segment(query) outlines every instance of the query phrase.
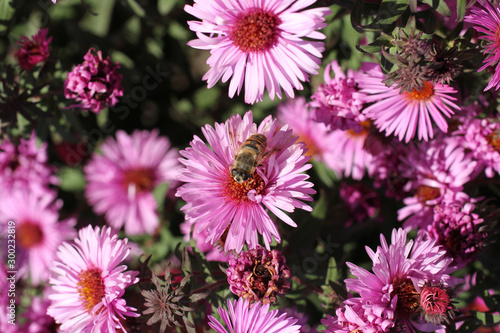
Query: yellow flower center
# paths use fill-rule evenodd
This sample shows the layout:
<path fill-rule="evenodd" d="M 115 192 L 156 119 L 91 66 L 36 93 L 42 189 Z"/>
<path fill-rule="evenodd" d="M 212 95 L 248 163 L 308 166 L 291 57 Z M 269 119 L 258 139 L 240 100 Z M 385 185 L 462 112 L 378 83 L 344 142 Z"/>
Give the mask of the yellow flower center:
<path fill-rule="evenodd" d="M 101 302 L 105 295 L 105 284 L 103 278 L 101 277 L 102 271 L 98 268 L 90 268 L 86 270 L 81 272 L 80 272 L 78 276 L 79 280 L 77 289 L 83 306 L 88 313 L 92 313 L 91 312 L 94 306 Z"/>

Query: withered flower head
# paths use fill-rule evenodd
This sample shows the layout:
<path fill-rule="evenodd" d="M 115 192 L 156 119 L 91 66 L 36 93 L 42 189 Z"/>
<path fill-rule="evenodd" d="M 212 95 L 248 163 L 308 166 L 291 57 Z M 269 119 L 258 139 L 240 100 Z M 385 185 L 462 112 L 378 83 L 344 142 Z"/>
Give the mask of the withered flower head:
<path fill-rule="evenodd" d="M 263 304 L 268 304 L 276 301 L 276 296 L 285 294 L 290 287 L 290 284 L 287 279 L 292 275 L 285 263 L 286 261 L 279 251 L 275 250 L 270 251 L 260 246 L 256 248 L 245 252 L 241 252 L 238 258 L 231 258 L 229 263 L 230 267 L 226 271 L 231 292 L 241 297 L 245 298 L 251 303 L 259 301 Z"/>
<path fill-rule="evenodd" d="M 456 295 L 452 289 L 441 284 L 435 286 L 426 284 L 422 288 L 420 294 L 420 317 L 426 321 L 435 325 L 443 324 L 444 322 L 449 323 L 455 316 L 454 310 L 455 308 L 453 299 Z"/>
<path fill-rule="evenodd" d="M 431 46 L 428 54 L 429 58 L 429 63 L 425 74 L 429 81 L 436 83 L 445 84 L 443 83 L 449 84 L 451 80 L 459 74 L 462 68 L 461 61 L 461 57 L 456 47 L 446 49 L 441 45 L 435 44 Z"/>

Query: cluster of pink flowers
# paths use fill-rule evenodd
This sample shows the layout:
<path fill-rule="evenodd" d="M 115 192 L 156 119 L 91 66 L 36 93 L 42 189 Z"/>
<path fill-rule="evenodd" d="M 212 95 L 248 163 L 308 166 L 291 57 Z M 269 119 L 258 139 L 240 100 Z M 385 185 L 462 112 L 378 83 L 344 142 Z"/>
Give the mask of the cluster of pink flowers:
<path fill-rule="evenodd" d="M 81 104 L 73 105 L 97 113 L 107 107 L 115 105 L 118 101 L 118 97 L 123 96 L 123 89 L 121 85 L 122 75 L 117 72 L 120 67 L 120 64 L 112 62 L 109 56 L 104 60 L 101 51 L 97 51 L 97 55 L 93 54 L 95 50 L 91 48 L 84 57 L 84 62 L 76 66 L 68 75 L 64 85 L 64 96 L 69 99 L 74 99 Z"/>
<path fill-rule="evenodd" d="M 18 61 L 20 67 L 24 70 L 29 71 L 39 63 L 45 63 L 48 59 L 50 55 L 49 45 L 52 39 L 52 37 L 47 38 L 48 33 L 48 29 L 44 28 L 46 29 L 41 29 L 34 35 L 30 39 L 25 36 L 21 36 L 20 40 L 18 42 L 18 49 L 15 54 L 15 57 Z"/>

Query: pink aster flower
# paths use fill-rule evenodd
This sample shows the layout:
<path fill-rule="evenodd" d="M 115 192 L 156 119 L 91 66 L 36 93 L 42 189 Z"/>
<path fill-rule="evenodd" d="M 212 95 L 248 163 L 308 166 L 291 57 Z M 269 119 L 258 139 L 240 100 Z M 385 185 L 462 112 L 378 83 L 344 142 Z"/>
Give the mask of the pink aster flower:
<path fill-rule="evenodd" d="M 105 215 L 108 224 L 117 229 L 125 225 L 125 233 L 130 234 L 154 233 L 159 224 L 157 212 L 157 204 L 153 195 L 153 190 L 160 184 L 173 181 L 177 174 L 178 160 L 178 150 L 172 147 L 168 138 L 159 136 L 157 131 L 142 131 L 136 130 L 130 136 L 123 131 L 116 132 L 116 140 L 110 137 L 106 139 L 100 148 L 102 155 L 95 153 L 84 169 L 85 174 L 88 184 L 85 190 L 86 196 L 96 213 Z"/>
<path fill-rule="evenodd" d="M 199 229 L 199 225 L 191 225 L 189 222 L 185 221 L 181 223 L 180 228 L 181 232 L 185 235 L 183 236 L 184 241 L 189 242 L 192 237 L 194 241 L 199 250 L 204 253 L 207 261 L 216 261 L 227 262 L 231 256 L 223 251 L 221 244 L 212 245 L 206 242 L 208 234 L 204 229 Z"/>
<path fill-rule="evenodd" d="M 275 303 L 277 300 L 277 296 L 284 295 L 290 288 L 290 284 L 288 280 L 291 276 L 291 272 L 286 263 L 285 257 L 277 250 L 268 250 L 259 246 L 257 248 L 247 251 L 241 252 L 237 258 L 232 257 L 229 261 L 229 266 L 226 272 L 231 291 L 238 296 L 247 299 L 250 303 L 259 302 L 263 304 Z"/>
<path fill-rule="evenodd" d="M 47 296 L 47 291 L 41 296 L 36 296 L 31 299 L 31 303 L 29 308 L 23 313 L 24 323 L 20 328 L 19 333 L 52 333 L 54 328 L 56 324 L 54 320 L 51 316 L 47 315 L 47 310 L 50 304 L 50 301 Z"/>
<path fill-rule="evenodd" d="M 460 138 L 454 136 L 441 138 L 428 142 L 421 142 L 414 146 L 410 146 L 407 155 L 401 159 L 406 167 L 402 172 L 402 177 L 407 178 L 406 191 L 414 194 L 404 199 L 405 206 L 398 211 L 398 219 L 401 221 L 408 218 L 403 226 L 413 228 L 424 227 L 432 222 L 433 207 L 441 202 L 459 200 L 468 197 L 463 191 L 463 186 L 475 176 L 477 162 L 473 159 L 472 155 L 463 148 Z"/>
<path fill-rule="evenodd" d="M 122 297 L 126 288 L 138 282 L 137 271 L 125 271 L 128 267 L 121 264 L 130 253 L 130 249 L 127 245 L 127 239 L 119 240 L 117 235 L 108 227 L 93 229 L 90 225 L 79 230 L 79 236 L 74 240 L 75 244 L 63 243 L 59 248 L 56 259 L 51 268 L 53 275 L 50 280 L 52 290 L 48 297 L 52 302 L 47 311 L 60 326 L 61 332 L 116 332 L 120 329 L 124 332 L 126 331 L 121 322 L 127 315 L 137 317 L 136 309 L 126 305 L 126 301 Z"/>
<path fill-rule="evenodd" d="M 47 28 L 44 29 L 39 29 L 37 33 L 31 37 L 31 40 L 25 36 L 21 36 L 19 41 L 17 43 L 19 47 L 14 56 L 18 60 L 20 67 L 24 70 L 28 71 L 32 69 L 36 64 L 46 62 L 50 55 L 49 45 L 53 37 L 47 38 L 48 30 Z"/>
<path fill-rule="evenodd" d="M 357 132 L 353 129 L 347 130 L 334 130 L 330 138 L 331 142 L 337 142 L 330 147 L 330 155 L 334 157 L 329 159 L 330 163 L 329 165 L 334 171 L 338 171 L 346 177 L 351 177 L 356 180 L 361 180 L 365 174 L 372 175 L 374 170 L 373 163 L 373 155 L 364 148 L 370 133 L 369 134 L 370 122 L 366 121 L 359 125 L 363 129 Z"/>
<path fill-rule="evenodd" d="M 16 269 L 20 277 L 25 278 L 29 277 L 32 284 L 37 285 L 49 279 L 49 269 L 58 247 L 63 241 L 73 238 L 75 233 L 73 227 L 75 219 L 68 219 L 60 222 L 58 212 L 63 203 L 60 199 L 55 201 L 55 193 L 48 191 L 41 195 L 24 190 L 17 190 L 0 196 L 0 226 L 2 227 L 1 238 L 6 243 L 7 221 L 14 221 L 16 230 Z M 6 244 L 1 244 L 7 248 Z"/>
<path fill-rule="evenodd" d="M 312 201 L 310 195 L 316 192 L 310 187 L 314 185 L 306 180 L 310 177 L 303 173 L 312 166 L 306 163 L 309 159 L 304 153 L 303 143 L 294 144 L 296 138 L 287 127 L 279 127 L 277 121 L 268 116 L 258 127 L 253 122 L 252 112 L 248 111 L 242 119 L 239 115 L 232 116 L 225 124 L 215 124 L 215 129 L 207 124 L 202 131 L 210 146 L 196 136 L 188 148 L 180 152 L 184 158 L 180 160 L 184 167 L 178 180 L 185 182 L 178 190 L 176 194 L 188 203 L 182 208 L 190 224 L 197 224 L 209 234 L 206 241 L 212 244 L 218 242 L 222 235 L 226 235 L 224 250 L 235 250 L 239 253 L 245 243 L 252 249 L 258 245 L 258 234 L 262 235 L 267 249 L 273 237 L 280 243 L 281 239 L 274 221 L 270 217 L 266 208 L 290 226 L 296 227 L 296 223 L 283 211 L 292 212 L 297 208 L 312 211 L 311 207 L 305 204 L 301 200 Z M 245 141 L 256 132 L 267 137 L 267 148 L 262 153 L 264 157 L 256 167 L 254 172 L 250 174 L 251 178 L 241 183 L 236 181 L 231 170 L 236 155 Z"/>
<path fill-rule="evenodd" d="M 494 87 L 497 91 L 500 87 L 500 69 L 499 65 L 500 59 L 500 39 L 498 33 L 500 26 L 500 7 L 497 5 L 494 6 L 489 0 L 481 0 L 479 5 L 473 6 L 470 10 L 470 14 L 464 17 L 464 21 L 473 24 L 473 28 L 480 34 L 479 39 L 482 39 L 486 41 L 485 50 L 482 52 L 485 54 L 484 65 L 478 69 L 478 72 L 488 69 L 493 75 L 484 91 L 486 91 Z"/>
<path fill-rule="evenodd" d="M 19 144 L 15 145 L 9 138 L 3 140 L 0 144 L 0 195 L 2 192 L 9 193 L 18 189 L 26 189 L 37 194 L 45 193 L 50 185 L 54 185 L 58 184 L 58 179 L 52 172 L 52 168 L 48 165 L 47 148 L 47 143 L 43 143 L 38 147 L 35 133 L 33 132 L 28 140 L 21 138 Z"/>
<path fill-rule="evenodd" d="M 245 102 L 252 104 L 263 99 L 265 88 L 272 100 L 276 94 L 281 99 L 281 87 L 288 97 L 294 97 L 294 89 L 303 90 L 302 82 L 309 81 L 309 74 L 316 75 L 324 47 L 324 43 L 308 39 L 324 39 L 325 35 L 316 30 L 326 27 L 325 17 L 331 13 L 328 7 L 321 7 L 303 10 L 316 1 L 312 0 L 251 0 L 247 1 L 231 0 L 226 1 L 218 0 L 195 0 L 195 5 L 185 5 L 184 10 L 202 21 L 188 21 L 189 28 L 196 33 L 198 38 L 187 43 L 193 48 L 211 50 L 211 55 L 207 62 L 210 68 L 203 78 L 208 84 L 208 88 L 213 87 L 220 78 L 224 83 L 231 78 L 228 95 L 232 98 L 237 90 L 238 96 L 244 83 L 245 87 Z"/>
<path fill-rule="evenodd" d="M 360 82 L 361 92 L 367 95 L 366 102 L 373 102 L 373 104 L 364 109 L 363 113 L 369 118 L 373 120 L 377 128 L 388 136 L 394 133 L 400 141 L 410 141 L 418 130 L 418 139 L 426 141 L 434 137 L 433 122 L 443 132 L 447 133 L 448 125 L 445 117 L 450 118 L 455 112 L 451 109 L 461 110 L 454 102 L 456 98 L 450 95 L 457 92 L 450 86 L 425 82 L 424 87 L 419 91 L 415 89 L 411 92 L 402 92 L 394 86 L 388 87 L 381 81 L 385 78 L 378 64 L 366 63 L 362 69 L 366 71 L 366 75 Z"/>
<path fill-rule="evenodd" d="M 78 107 L 97 113 L 108 106 L 114 106 L 118 101 L 118 97 L 123 96 L 123 89 L 121 83 L 122 75 L 117 72 L 121 64 L 112 62 L 109 56 L 104 60 L 101 51 L 97 51 L 97 55 L 92 54 L 95 49 L 90 48 L 84 58 L 84 62 L 76 66 L 68 74 L 64 84 L 64 94 L 67 99 L 75 99 L 81 103 L 73 106 Z"/>
<path fill-rule="evenodd" d="M 380 214 L 382 206 L 380 197 L 376 192 L 365 184 L 360 182 L 359 183 L 349 184 L 345 182 L 341 182 L 339 190 L 339 194 L 347 209 L 348 218 L 345 224 L 345 227 L 349 227 L 355 223 L 361 223 L 370 220 L 381 221 L 381 216 Z"/>
<path fill-rule="evenodd" d="M 298 320 L 287 316 L 287 314 L 282 314 L 278 317 L 278 309 L 269 311 L 270 304 L 262 305 L 259 302 L 251 306 L 249 302 L 244 298 L 240 298 L 232 302 L 227 300 L 228 310 L 225 310 L 221 307 L 218 308 L 218 313 L 228 328 L 227 329 L 218 321 L 214 317 L 210 315 L 208 317 L 210 321 L 208 325 L 218 333 L 226 333 L 230 332 L 239 333 L 300 333 L 300 326 L 295 324 Z"/>
<path fill-rule="evenodd" d="M 462 143 L 464 147 L 472 152 L 474 159 L 478 161 L 478 165 L 484 168 L 485 175 L 489 178 L 493 178 L 495 175 L 500 173 L 500 124 L 495 117 L 482 118 L 484 119 L 474 118 L 468 119 L 461 125 L 455 133 L 463 136 L 463 140 Z"/>
<path fill-rule="evenodd" d="M 456 264 L 461 266 L 476 258 L 485 245 L 488 235 L 488 233 L 485 221 L 475 210 L 477 200 L 469 199 L 467 200 L 458 200 L 451 202 L 444 202 L 434 207 L 434 217 L 432 223 L 428 225 L 426 230 L 430 238 L 435 239 L 447 252 L 449 257 L 454 259 Z"/>
<path fill-rule="evenodd" d="M 330 168 L 340 173 L 340 170 L 335 170 L 338 164 L 337 157 L 333 152 L 332 147 L 338 144 L 336 136 L 333 132 L 329 130 L 325 124 L 316 122 L 313 118 L 313 115 L 307 105 L 304 97 L 300 96 L 279 105 L 278 110 L 277 118 L 280 123 L 288 125 L 293 131 L 293 134 L 299 137 L 297 142 L 304 142 L 307 149 L 306 155 L 311 156 L 314 160 L 324 162 Z"/>
<path fill-rule="evenodd" d="M 452 260 L 446 256 L 446 251 L 442 249 L 432 240 L 425 240 L 420 236 L 415 240 L 407 241 L 407 233 L 401 229 L 393 229 L 391 237 L 391 245 L 380 235 L 381 245 L 374 251 L 367 247 L 367 252 L 373 262 L 372 272 L 348 262 L 351 273 L 355 278 L 345 279 L 346 286 L 349 291 L 358 294 L 358 297 L 352 297 L 344 301 L 344 306 L 337 310 L 337 317 L 333 321 L 339 324 L 337 328 L 357 329 L 363 332 L 387 332 L 391 329 L 396 328 L 406 332 L 411 332 L 416 328 L 427 331 L 432 331 L 440 327 L 434 322 L 427 322 L 418 316 L 420 309 L 421 295 L 425 287 L 430 285 L 435 286 L 452 287 L 457 283 L 448 275 L 455 269 L 449 266 Z M 334 329 L 330 332 L 339 332 Z"/>
<path fill-rule="evenodd" d="M 332 129 L 340 129 L 344 130 L 355 129 L 357 132 L 362 130 L 360 123 L 367 120 L 366 116 L 361 113 L 363 107 L 365 95 L 359 91 L 358 83 L 363 73 L 349 69 L 345 74 L 341 69 L 336 60 L 335 60 L 327 65 L 324 72 L 324 79 L 325 83 L 320 85 L 317 90 L 311 97 L 312 101 L 310 105 L 314 110 L 316 120 L 324 123 Z M 331 78 L 331 72 L 335 74 Z"/>

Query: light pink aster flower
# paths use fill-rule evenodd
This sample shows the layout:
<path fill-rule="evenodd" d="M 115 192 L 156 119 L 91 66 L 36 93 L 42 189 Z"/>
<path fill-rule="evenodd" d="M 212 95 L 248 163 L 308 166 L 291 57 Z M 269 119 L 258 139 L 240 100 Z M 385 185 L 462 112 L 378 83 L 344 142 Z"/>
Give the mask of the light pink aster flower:
<path fill-rule="evenodd" d="M 53 37 L 47 38 L 48 30 L 47 28 L 44 29 L 39 29 L 37 33 L 31 37 L 31 40 L 25 36 L 21 36 L 19 41 L 17 43 L 19 48 L 14 55 L 22 69 L 28 71 L 32 69 L 36 64 L 46 62 L 50 55 L 49 45 Z"/>
<path fill-rule="evenodd" d="M 299 137 L 297 142 L 304 142 L 307 149 L 306 155 L 311 156 L 314 160 L 324 162 L 330 168 L 339 173 L 342 171 L 334 169 L 338 166 L 337 156 L 333 152 L 332 147 L 338 144 L 336 136 L 333 132 L 329 130 L 325 124 L 316 122 L 313 118 L 313 115 L 309 109 L 303 96 L 300 96 L 279 105 L 277 117 L 278 121 L 283 124 L 287 124 L 293 130 L 293 134 Z"/>
<path fill-rule="evenodd" d="M 398 210 L 398 219 L 401 221 L 408 218 L 404 223 L 405 227 L 415 228 L 424 227 L 432 222 L 433 207 L 441 202 L 458 200 L 469 197 L 463 192 L 463 186 L 475 176 L 477 162 L 472 157 L 472 155 L 463 148 L 460 137 L 441 137 L 430 142 L 421 142 L 414 146 L 410 146 L 407 155 L 401 158 L 406 168 L 402 168 L 402 176 L 407 179 L 406 191 L 414 194 L 403 200 L 406 206 Z"/>
<path fill-rule="evenodd" d="M 228 310 L 225 310 L 221 307 L 218 308 L 218 313 L 228 328 L 227 329 L 218 321 L 214 317 L 210 315 L 208 317 L 210 321 L 208 325 L 218 333 L 226 333 L 230 332 L 239 333 L 300 333 L 300 326 L 296 324 L 297 320 L 284 314 L 278 315 L 278 309 L 269 311 L 270 304 L 262 305 L 259 302 L 251 306 L 249 302 L 244 298 L 240 298 L 232 302 L 227 300 Z"/>
<path fill-rule="evenodd" d="M 498 32 L 500 28 L 500 7 L 497 5 L 494 6 L 489 0 L 479 1 L 480 5 L 476 5 L 471 8 L 469 15 L 465 16 L 464 21 L 473 24 L 473 28 L 480 34 L 479 39 L 482 39 L 486 41 L 486 45 L 485 50 L 481 53 L 485 54 L 484 65 L 478 69 L 478 72 L 488 69 L 493 75 L 484 91 L 486 91 L 494 87 L 497 91 L 500 87 L 500 69 L 499 65 L 500 59 L 500 40 Z"/>
<path fill-rule="evenodd" d="M 267 249 L 273 237 L 280 243 L 281 239 L 275 223 L 270 217 L 266 208 L 287 224 L 295 228 L 296 224 L 285 212 L 293 212 L 297 207 L 311 212 L 311 208 L 300 200 L 312 201 L 311 195 L 315 193 L 312 183 L 306 180 L 310 177 L 303 173 L 312 166 L 306 163 L 309 159 L 304 153 L 303 143 L 295 144 L 296 138 L 287 127 L 279 127 L 277 121 L 267 116 L 258 127 L 253 122 L 252 112 L 248 111 L 242 119 L 239 115 L 233 116 L 223 124 L 215 123 L 215 129 L 207 124 L 202 131 L 210 146 L 196 136 L 188 148 L 180 153 L 184 158 L 179 160 L 184 164 L 179 180 L 185 182 L 178 190 L 176 194 L 188 203 L 182 208 L 190 224 L 197 224 L 209 234 L 206 241 L 214 245 L 223 235 L 227 235 L 224 247 L 226 251 L 235 250 L 239 253 L 245 243 L 252 249 L 258 245 L 258 234 L 262 235 Z M 263 155 L 267 155 L 256 168 L 252 178 L 242 183 L 238 183 L 231 174 L 232 165 L 241 145 L 254 133 L 263 134 L 267 139 L 267 148 Z"/>
<path fill-rule="evenodd" d="M 453 287 L 457 282 L 448 275 L 455 269 L 449 266 L 453 259 L 446 257 L 446 251 L 442 249 L 432 240 L 428 240 L 418 237 L 415 241 L 411 240 L 407 241 L 407 233 L 401 229 L 393 229 L 391 237 L 391 244 L 387 244 L 386 238 L 380 235 L 381 245 L 374 251 L 367 247 L 368 254 L 373 262 L 372 272 L 351 263 L 347 263 L 354 278 L 345 279 L 346 286 L 349 291 L 360 295 L 349 298 L 344 302 L 344 306 L 337 310 L 337 317 L 330 320 L 336 329 L 328 332 L 342 332 L 342 329 L 357 329 L 362 332 L 387 332 L 394 328 L 406 332 L 411 332 L 417 329 L 428 331 L 432 331 L 440 327 L 436 322 L 427 322 L 419 316 L 420 306 L 420 298 L 423 288 L 430 285 L 440 285 L 446 287 Z"/>
<path fill-rule="evenodd" d="M 63 241 L 73 238 L 75 233 L 73 227 L 76 221 L 72 218 L 59 222 L 58 210 L 62 207 L 63 201 L 55 199 L 55 193 L 47 191 L 43 194 L 38 194 L 20 189 L 0 196 L 0 225 L 2 229 L 0 234 L 3 239 L 2 243 L 7 242 L 7 221 L 14 221 L 16 230 L 16 268 L 20 278 L 30 278 L 32 284 L 37 285 L 49 279 L 49 269 L 58 247 Z"/>
<path fill-rule="evenodd" d="M 127 239 L 119 240 L 117 235 L 108 227 L 94 228 L 90 225 L 79 230 L 79 236 L 74 240 L 75 244 L 64 242 L 59 248 L 56 259 L 51 268 L 53 275 L 50 280 L 52 290 L 48 297 L 52 302 L 47 311 L 58 323 L 62 332 L 116 332 L 120 329 L 125 332 L 123 325 L 120 320 L 128 316 L 137 317 L 136 309 L 126 305 L 126 301 L 122 297 L 126 288 L 138 282 L 137 271 L 125 271 L 128 267 L 121 264 L 130 253 L 130 249 L 127 245 Z"/>
<path fill-rule="evenodd" d="M 402 92 L 394 86 L 388 87 L 382 82 L 385 78 L 378 64 L 366 63 L 362 69 L 367 73 L 359 83 L 362 93 L 367 95 L 365 101 L 374 103 L 363 110 L 364 115 L 373 120 L 377 128 L 388 136 L 393 133 L 401 141 L 410 141 L 418 131 L 418 139 L 426 141 L 434 137 L 433 122 L 443 132 L 447 133 L 448 125 L 445 117 L 450 118 L 454 113 L 453 109 L 461 110 L 454 102 L 457 98 L 450 96 L 457 91 L 450 86 L 425 82 L 424 87 L 419 91 L 415 89 L 411 92 Z"/>
<path fill-rule="evenodd" d="M 117 72 L 121 64 L 112 62 L 109 56 L 104 60 L 101 51 L 97 51 L 97 55 L 92 54 L 96 49 L 90 48 L 84 58 L 84 62 L 76 66 L 68 74 L 64 84 L 64 94 L 67 99 L 74 99 L 81 103 L 73 106 L 88 109 L 93 112 L 98 113 L 109 105 L 112 106 L 118 102 L 118 97 L 123 96 L 123 89 L 121 83 L 122 75 Z"/>
<path fill-rule="evenodd" d="M 19 144 L 15 145 L 8 137 L 0 143 L 0 195 L 2 192 L 9 193 L 18 189 L 28 190 L 37 194 L 42 194 L 46 192 L 50 185 L 55 185 L 59 182 L 57 177 L 51 172 L 53 171 L 48 164 L 47 149 L 47 143 L 43 143 L 38 147 L 35 133 L 33 132 L 28 140 L 21 138 Z"/>
<path fill-rule="evenodd" d="M 316 120 L 324 123 L 332 129 L 339 129 L 346 130 L 353 129 L 357 131 L 363 130 L 360 123 L 367 120 L 366 116 L 361 113 L 364 103 L 365 94 L 359 91 L 358 83 L 363 73 L 349 69 L 346 74 L 341 69 L 336 60 L 335 60 L 327 65 L 324 72 L 324 79 L 325 83 L 320 85 L 317 90 L 311 97 L 312 101 L 310 105 L 314 110 Z M 331 78 L 331 72 L 335 74 Z"/>
<path fill-rule="evenodd" d="M 151 131 L 144 131 L 136 130 L 130 135 L 121 130 L 116 133 L 116 139 L 108 137 L 100 147 L 102 154 L 94 154 L 92 158 L 84 168 L 85 174 L 88 184 L 85 190 L 86 196 L 96 213 L 105 215 L 108 224 L 117 229 L 125 225 L 125 232 L 132 235 L 146 233 L 153 234 L 158 226 L 157 204 L 152 191 L 160 184 L 173 181 L 178 173 L 178 150 L 172 147 L 168 138 L 159 136 L 157 130 Z"/>
<path fill-rule="evenodd" d="M 335 171 L 339 171 L 344 174 L 345 177 L 351 177 L 356 180 L 361 180 L 365 174 L 372 175 L 374 170 L 373 163 L 373 156 L 368 151 L 364 149 L 365 144 L 369 135 L 370 122 L 366 121 L 359 125 L 363 129 L 357 132 L 353 129 L 347 130 L 334 130 L 330 138 L 331 142 L 337 142 L 330 147 L 330 161 L 329 166 Z"/>
<path fill-rule="evenodd" d="M 193 6 L 185 5 L 184 10 L 202 21 L 188 21 L 189 28 L 196 33 L 198 38 L 187 43 L 193 48 L 211 50 L 211 55 L 207 62 L 210 68 L 203 78 L 208 84 L 208 88 L 213 87 L 220 78 L 224 83 L 231 78 L 228 95 L 232 98 L 237 91 L 238 96 L 244 83 L 245 87 L 245 102 L 252 104 L 263 99 L 265 88 L 272 100 L 276 94 L 281 99 L 281 87 L 288 97 L 294 97 L 294 89 L 303 90 L 302 82 L 309 81 L 309 74 L 317 74 L 325 43 L 308 40 L 312 39 L 324 39 L 325 35 L 316 30 L 326 27 L 325 17 L 331 13 L 330 8 L 322 7 L 303 10 L 317 1 L 311 0 L 250 0 L 246 1 L 232 0 L 196 0 Z"/>

